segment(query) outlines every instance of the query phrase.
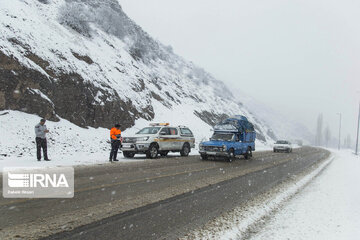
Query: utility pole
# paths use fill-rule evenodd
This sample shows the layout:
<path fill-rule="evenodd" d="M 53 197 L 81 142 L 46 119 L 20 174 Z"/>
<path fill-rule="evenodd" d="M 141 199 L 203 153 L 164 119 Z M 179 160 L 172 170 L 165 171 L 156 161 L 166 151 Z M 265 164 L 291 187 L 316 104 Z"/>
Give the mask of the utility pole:
<path fill-rule="evenodd" d="M 359 103 L 359 109 L 358 120 L 357 129 L 356 144 L 355 154 L 358 155 L 358 148 L 359 134 L 360 117 L 360 100 Z"/>
<path fill-rule="evenodd" d="M 339 123 L 339 139 L 338 146 L 338 150 L 340 150 L 341 144 L 341 123 L 342 117 L 341 113 L 336 113 L 338 114 L 340 118 Z"/>

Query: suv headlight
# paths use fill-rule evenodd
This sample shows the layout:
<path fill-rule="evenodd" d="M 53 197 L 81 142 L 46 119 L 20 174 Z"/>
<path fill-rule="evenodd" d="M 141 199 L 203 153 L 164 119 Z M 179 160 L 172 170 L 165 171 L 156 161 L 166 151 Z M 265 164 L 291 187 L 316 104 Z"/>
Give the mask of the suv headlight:
<path fill-rule="evenodd" d="M 140 137 L 135 140 L 138 142 L 147 141 L 149 138 L 150 137 Z"/>
<path fill-rule="evenodd" d="M 199 149 L 202 150 L 204 150 L 204 146 L 201 142 L 199 145 Z"/>
<path fill-rule="evenodd" d="M 226 151 L 227 150 L 227 146 L 225 145 L 222 146 L 223 151 Z"/>

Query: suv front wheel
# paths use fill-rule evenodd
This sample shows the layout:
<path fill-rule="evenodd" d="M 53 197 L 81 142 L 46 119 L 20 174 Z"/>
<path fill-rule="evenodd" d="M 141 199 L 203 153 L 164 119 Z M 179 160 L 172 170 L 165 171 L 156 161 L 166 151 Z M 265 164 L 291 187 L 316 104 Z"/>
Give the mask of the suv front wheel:
<path fill-rule="evenodd" d="M 188 156 L 190 152 L 190 147 L 188 143 L 185 143 L 183 146 L 182 150 L 180 152 L 181 156 Z"/>
<path fill-rule="evenodd" d="M 158 154 L 158 148 L 156 144 L 151 144 L 148 151 L 146 153 L 146 157 L 152 159 L 153 159 L 157 158 Z"/>

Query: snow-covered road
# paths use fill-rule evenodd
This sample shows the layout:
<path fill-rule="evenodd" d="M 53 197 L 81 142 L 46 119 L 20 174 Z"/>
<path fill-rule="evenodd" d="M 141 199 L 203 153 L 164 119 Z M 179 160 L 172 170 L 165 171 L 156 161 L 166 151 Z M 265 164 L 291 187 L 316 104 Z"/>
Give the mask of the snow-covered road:
<path fill-rule="evenodd" d="M 336 157 L 328 168 L 302 191 L 296 195 L 292 199 L 284 208 L 274 215 L 261 231 L 251 237 L 252 240 L 267 240 L 272 239 L 276 240 L 287 239 L 296 240 L 304 239 L 329 240 L 334 239 L 351 240 L 360 239 L 360 190 L 359 186 L 360 180 L 360 157 L 347 150 L 339 151 L 332 150 Z"/>

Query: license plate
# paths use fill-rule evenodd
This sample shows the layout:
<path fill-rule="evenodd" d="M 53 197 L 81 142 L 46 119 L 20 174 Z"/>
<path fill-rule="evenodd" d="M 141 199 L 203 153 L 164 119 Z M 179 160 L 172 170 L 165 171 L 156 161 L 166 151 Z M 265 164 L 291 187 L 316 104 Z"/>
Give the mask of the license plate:
<path fill-rule="evenodd" d="M 207 152 L 207 155 L 216 155 L 216 152 Z"/>
<path fill-rule="evenodd" d="M 131 148 L 131 145 L 133 144 L 129 143 L 123 143 L 122 146 L 124 148 Z"/>

